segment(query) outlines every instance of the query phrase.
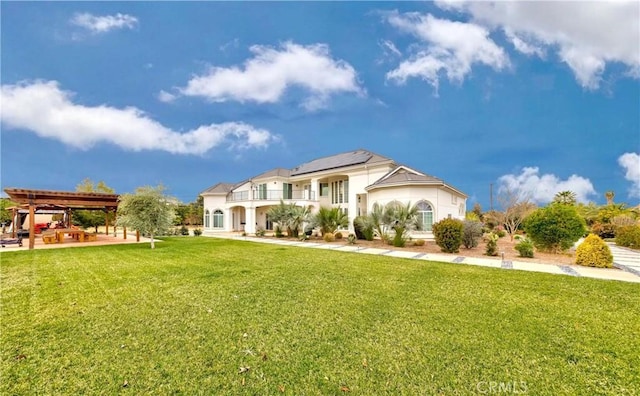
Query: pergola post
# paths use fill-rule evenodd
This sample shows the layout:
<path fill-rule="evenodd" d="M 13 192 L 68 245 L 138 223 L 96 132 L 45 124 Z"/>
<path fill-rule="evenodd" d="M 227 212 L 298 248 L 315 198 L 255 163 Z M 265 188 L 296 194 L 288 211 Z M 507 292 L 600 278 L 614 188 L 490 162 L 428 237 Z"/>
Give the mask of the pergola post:
<path fill-rule="evenodd" d="M 35 245 L 35 206 L 32 194 L 29 194 L 29 219 L 30 217 L 29 224 L 29 250 L 34 249 Z"/>
<path fill-rule="evenodd" d="M 17 214 L 18 216 L 17 208 L 13 208 L 12 211 L 12 232 L 11 236 L 12 238 L 16 238 L 16 232 Z"/>
<path fill-rule="evenodd" d="M 108 209 L 105 208 L 105 223 L 106 231 L 105 233 L 108 237 L 109 233 L 109 228 L 108 213 Z"/>

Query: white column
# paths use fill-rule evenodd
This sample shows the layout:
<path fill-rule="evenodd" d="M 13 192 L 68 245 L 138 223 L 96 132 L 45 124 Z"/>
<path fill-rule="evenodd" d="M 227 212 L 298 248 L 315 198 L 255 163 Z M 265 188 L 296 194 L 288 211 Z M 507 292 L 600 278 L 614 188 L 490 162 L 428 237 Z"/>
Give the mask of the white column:
<path fill-rule="evenodd" d="M 246 208 L 246 218 L 245 231 L 247 234 L 251 234 L 255 233 L 256 229 L 256 212 L 254 207 L 248 207 L 250 208 Z"/>
<path fill-rule="evenodd" d="M 312 200 L 319 200 L 318 179 L 316 178 L 312 179 L 311 180 L 311 189 L 312 195 L 314 199 Z"/>
<path fill-rule="evenodd" d="M 233 229 L 232 219 L 233 219 L 232 213 L 232 209 L 226 208 L 223 211 L 224 215 L 223 222 L 224 230 L 227 232 L 231 232 Z M 213 219 L 211 217 L 211 227 L 213 226 L 213 222 L 212 224 Z"/>

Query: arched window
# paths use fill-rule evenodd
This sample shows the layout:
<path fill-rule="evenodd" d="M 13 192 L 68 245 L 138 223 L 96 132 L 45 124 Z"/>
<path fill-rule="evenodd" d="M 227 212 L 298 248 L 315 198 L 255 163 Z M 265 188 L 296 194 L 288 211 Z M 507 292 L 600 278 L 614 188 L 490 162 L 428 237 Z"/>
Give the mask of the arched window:
<path fill-rule="evenodd" d="M 224 228 L 223 223 L 224 215 L 222 211 L 218 209 L 213 212 L 213 228 Z"/>
<path fill-rule="evenodd" d="M 204 224 L 205 228 L 209 228 L 210 226 L 210 211 L 207 209 L 205 212 L 204 220 Z"/>
<path fill-rule="evenodd" d="M 431 205 L 425 201 L 419 201 L 416 205 L 418 209 L 418 218 L 420 222 L 420 227 L 422 231 L 432 231 L 433 217 L 433 210 Z"/>

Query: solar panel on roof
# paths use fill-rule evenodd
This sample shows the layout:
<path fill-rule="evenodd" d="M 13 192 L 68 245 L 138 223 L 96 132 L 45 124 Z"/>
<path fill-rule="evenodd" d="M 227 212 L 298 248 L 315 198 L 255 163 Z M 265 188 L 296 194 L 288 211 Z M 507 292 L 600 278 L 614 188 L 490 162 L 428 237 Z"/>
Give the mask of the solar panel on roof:
<path fill-rule="evenodd" d="M 373 156 L 370 152 L 359 150 L 360 151 L 355 151 L 318 159 L 309 162 L 301 165 L 293 169 L 291 173 L 292 176 L 325 170 L 332 169 L 365 163 Z"/>

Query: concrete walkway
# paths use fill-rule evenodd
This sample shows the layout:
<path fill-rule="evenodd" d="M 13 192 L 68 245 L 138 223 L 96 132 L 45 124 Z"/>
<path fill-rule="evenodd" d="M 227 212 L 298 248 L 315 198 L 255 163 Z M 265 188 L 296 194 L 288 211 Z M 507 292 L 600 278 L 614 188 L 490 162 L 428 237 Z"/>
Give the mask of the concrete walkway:
<path fill-rule="evenodd" d="M 609 269 L 578 266 L 574 265 L 545 264 L 520 261 L 510 261 L 493 258 L 487 258 L 456 256 L 442 254 L 422 253 L 411 251 L 396 250 L 392 247 L 386 248 L 369 248 L 356 245 L 340 244 L 329 244 L 320 242 L 300 241 L 295 241 L 272 238 L 262 238 L 225 233 L 205 236 L 227 239 L 243 240 L 252 242 L 291 246 L 307 248 L 323 249 L 363 254 L 382 255 L 386 256 L 460 264 L 473 265 L 511 270 L 518 270 L 549 273 L 553 274 L 640 283 L 640 252 L 618 247 L 612 244 L 610 246 L 614 259 L 614 268 Z"/>

